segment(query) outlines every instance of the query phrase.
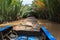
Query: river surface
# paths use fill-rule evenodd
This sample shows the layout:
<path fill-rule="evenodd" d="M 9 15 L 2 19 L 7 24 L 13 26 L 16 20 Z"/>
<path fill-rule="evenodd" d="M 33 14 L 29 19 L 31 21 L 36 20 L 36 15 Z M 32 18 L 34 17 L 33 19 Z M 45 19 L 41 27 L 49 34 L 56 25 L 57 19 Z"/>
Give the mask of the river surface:
<path fill-rule="evenodd" d="M 60 40 L 60 24 L 52 22 L 50 22 L 46 20 L 40 20 L 40 21 L 44 26 L 45 24 L 45 27 L 49 30 L 47 31 L 51 32 L 52 35 L 58 40 Z"/>

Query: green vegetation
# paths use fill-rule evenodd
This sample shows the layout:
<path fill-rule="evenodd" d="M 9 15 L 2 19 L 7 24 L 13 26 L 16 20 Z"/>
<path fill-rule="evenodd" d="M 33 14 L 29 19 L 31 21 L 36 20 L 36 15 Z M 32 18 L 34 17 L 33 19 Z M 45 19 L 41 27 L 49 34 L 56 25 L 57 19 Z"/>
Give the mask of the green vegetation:
<path fill-rule="evenodd" d="M 9 21 L 16 20 L 22 18 L 24 17 L 22 16 L 28 16 L 28 15 L 31 11 L 31 7 L 27 5 L 22 5 L 22 2 L 24 1 L 16 0 L 0 0 L 0 22 Z"/>
<path fill-rule="evenodd" d="M 45 19 L 57 22 L 60 22 L 60 1 L 58 0 L 37 0 L 33 1 L 33 4 L 32 4 L 34 11 L 35 9 L 35 13 L 37 13 L 36 17 L 38 15 L 39 20 L 41 17 L 41 19 Z"/>
<path fill-rule="evenodd" d="M 30 16 L 31 15 L 32 15 L 40 19 L 45 19 L 49 20 L 56 21 L 60 22 L 60 18 L 59 20 L 60 16 L 59 13 L 60 15 L 60 1 L 58 0 L 34 0 L 32 4 L 30 5 L 32 6 L 27 5 L 23 5 L 22 2 L 24 1 L 18 0 L 0 0 L 0 24 L 2 22 L 15 20 L 19 19 Z"/>

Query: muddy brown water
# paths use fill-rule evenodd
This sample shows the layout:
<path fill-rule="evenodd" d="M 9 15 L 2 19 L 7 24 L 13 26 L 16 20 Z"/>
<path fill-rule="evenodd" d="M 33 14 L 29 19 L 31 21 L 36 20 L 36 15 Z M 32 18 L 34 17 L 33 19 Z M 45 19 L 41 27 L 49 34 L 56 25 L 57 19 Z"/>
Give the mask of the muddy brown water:
<path fill-rule="evenodd" d="M 55 40 L 60 40 L 60 24 L 52 22 L 45 20 L 40 20 L 45 26 L 48 30 L 50 33 L 51 31 L 51 34 L 57 39 Z"/>

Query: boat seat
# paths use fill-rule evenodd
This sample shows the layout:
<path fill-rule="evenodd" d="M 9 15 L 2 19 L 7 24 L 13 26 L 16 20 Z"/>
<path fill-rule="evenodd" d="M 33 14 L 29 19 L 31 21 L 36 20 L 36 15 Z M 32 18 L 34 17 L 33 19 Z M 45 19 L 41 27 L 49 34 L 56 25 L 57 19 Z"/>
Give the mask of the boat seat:
<path fill-rule="evenodd" d="M 10 26 L 6 26 L 2 28 L 0 28 L 0 40 L 3 40 L 6 35 L 8 35 L 13 28 Z"/>

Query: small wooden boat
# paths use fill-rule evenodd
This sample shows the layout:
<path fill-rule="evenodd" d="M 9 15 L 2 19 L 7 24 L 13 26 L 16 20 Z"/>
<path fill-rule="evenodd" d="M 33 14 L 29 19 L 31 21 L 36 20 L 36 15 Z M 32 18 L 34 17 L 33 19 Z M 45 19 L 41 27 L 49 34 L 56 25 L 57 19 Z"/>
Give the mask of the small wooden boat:
<path fill-rule="evenodd" d="M 10 26 L 9 25 L 3 28 L 0 28 L 0 40 L 55 40 L 57 39 L 53 37 L 55 36 L 51 36 L 53 35 L 43 26 L 38 24 L 35 18 L 28 17 L 30 18 L 25 19 L 22 23 L 14 27 Z M 32 22 L 31 23 L 31 21 L 32 21 Z"/>
<path fill-rule="evenodd" d="M 56 38 L 54 38 L 48 30 L 43 26 L 40 28 L 40 31 L 28 31 L 24 30 L 16 31 L 12 30 L 12 27 L 11 26 L 7 26 L 5 27 L 0 29 L 0 40 L 13 40 L 11 39 L 16 40 L 56 40 Z"/>

